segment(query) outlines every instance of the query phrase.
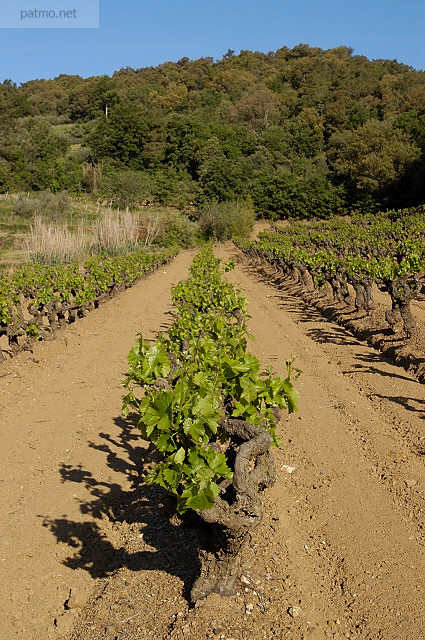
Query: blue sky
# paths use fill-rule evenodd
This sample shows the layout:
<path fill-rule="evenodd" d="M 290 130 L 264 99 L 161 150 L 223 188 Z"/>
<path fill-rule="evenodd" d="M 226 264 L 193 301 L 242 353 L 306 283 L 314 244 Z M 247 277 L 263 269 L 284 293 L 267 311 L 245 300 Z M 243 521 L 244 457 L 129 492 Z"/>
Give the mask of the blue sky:
<path fill-rule="evenodd" d="M 9 78 L 18 83 L 37 78 L 51 78 L 63 73 L 84 76 L 109 74 L 125 66 L 136 68 L 159 64 L 168 60 L 176 61 L 185 56 L 193 59 L 208 55 L 219 60 L 229 48 L 237 51 L 247 49 L 267 52 L 285 46 L 292 47 L 301 42 L 324 49 L 344 45 L 353 47 L 354 53 L 372 58 L 395 58 L 418 69 L 425 69 L 425 0 L 258 0 L 149 0 L 100 0 L 100 29 L 0 28 L 0 81 Z M 2 3 L 5 8 L 12 2 L 18 6 L 28 6 L 28 0 L 0 0 L 0 27 Z M 54 0 L 30 0 L 37 9 L 49 8 Z M 64 10 L 72 9 L 80 0 L 60 0 Z"/>

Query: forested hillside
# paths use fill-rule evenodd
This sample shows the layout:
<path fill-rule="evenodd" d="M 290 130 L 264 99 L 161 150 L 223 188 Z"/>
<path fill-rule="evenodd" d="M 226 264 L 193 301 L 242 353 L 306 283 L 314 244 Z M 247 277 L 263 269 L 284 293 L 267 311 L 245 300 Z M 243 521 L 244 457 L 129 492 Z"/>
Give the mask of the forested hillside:
<path fill-rule="evenodd" d="M 59 76 L 53 80 L 33 80 L 18 87 L 7 79 L 0 86 L 0 191 L 44 190 L 94 193 L 121 206 L 153 202 L 184 207 L 188 204 L 251 198 L 257 214 L 273 217 L 323 216 L 353 208 L 373 210 L 418 204 L 425 202 L 425 73 L 393 60 L 368 60 L 346 47 L 324 50 L 303 44 L 267 53 L 242 51 L 237 56 L 230 49 L 221 60 L 183 58 L 177 62 L 142 69 L 122 68 L 110 77 Z"/>

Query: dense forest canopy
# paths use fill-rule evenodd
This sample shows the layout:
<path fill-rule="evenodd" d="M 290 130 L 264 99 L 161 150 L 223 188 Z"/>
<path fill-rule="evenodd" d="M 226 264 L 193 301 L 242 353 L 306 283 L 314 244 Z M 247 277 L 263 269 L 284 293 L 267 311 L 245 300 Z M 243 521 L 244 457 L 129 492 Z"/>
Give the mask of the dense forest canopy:
<path fill-rule="evenodd" d="M 18 87 L 8 79 L 0 85 L 0 192 L 26 190 L 81 191 L 100 195 L 122 205 L 149 202 L 170 204 L 183 207 L 189 204 L 250 198 L 258 214 L 274 217 L 324 216 L 349 209 L 379 209 L 424 203 L 425 195 L 425 73 L 393 60 L 369 60 L 344 46 L 327 50 L 300 44 L 291 49 L 284 47 L 274 52 L 228 51 L 219 62 L 209 58 L 180 60 L 142 69 L 122 68 L 111 76 L 89 77 L 61 75 L 52 80 L 33 80 Z"/>

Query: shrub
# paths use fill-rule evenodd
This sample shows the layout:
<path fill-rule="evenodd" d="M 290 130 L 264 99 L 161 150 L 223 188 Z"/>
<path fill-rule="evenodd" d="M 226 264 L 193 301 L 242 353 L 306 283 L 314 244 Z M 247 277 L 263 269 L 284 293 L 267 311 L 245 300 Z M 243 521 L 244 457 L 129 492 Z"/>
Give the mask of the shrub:
<path fill-rule="evenodd" d="M 203 241 L 203 237 L 198 221 L 192 221 L 183 213 L 158 209 L 143 213 L 140 218 L 140 237 L 146 246 L 150 246 L 154 244 L 165 247 L 176 246 L 183 248 L 190 248 L 201 245 Z"/>
<path fill-rule="evenodd" d="M 149 199 L 151 195 L 152 187 L 152 181 L 150 173 L 132 170 L 121 170 L 109 169 L 107 173 L 102 177 L 100 190 L 116 205 L 121 208 L 131 207 Z"/>
<path fill-rule="evenodd" d="M 45 214 L 62 215 L 71 209 L 71 201 L 66 191 L 62 191 L 55 194 L 49 191 L 41 191 L 37 197 L 37 209 L 38 213 Z"/>
<path fill-rule="evenodd" d="M 32 198 L 31 199 L 26 195 L 22 194 L 18 194 L 13 206 L 13 213 L 27 219 L 32 218 L 36 212 L 38 207 L 38 204 L 36 200 Z"/>
<path fill-rule="evenodd" d="M 36 214 L 41 214 L 47 217 L 53 217 L 65 214 L 71 207 L 71 201 L 66 191 L 55 194 L 49 191 L 43 191 L 38 193 L 36 197 L 30 197 L 24 194 L 18 194 L 13 207 L 13 212 L 18 215 L 27 219 L 31 218 Z"/>
<path fill-rule="evenodd" d="M 204 205 L 200 212 L 199 222 L 201 230 L 205 233 L 208 238 L 212 238 L 218 242 L 223 242 L 230 239 L 244 239 L 248 237 L 252 231 L 255 218 L 255 214 L 253 206 L 250 200 L 239 201 L 215 202 Z"/>
<path fill-rule="evenodd" d="M 152 200 L 158 203 L 179 208 L 183 208 L 189 205 L 195 201 L 199 194 L 199 188 L 197 184 L 186 171 L 178 171 L 171 167 L 161 167 L 152 173 L 152 189 L 151 194 Z"/>
<path fill-rule="evenodd" d="M 164 216 L 161 228 L 155 241 L 156 244 L 166 247 L 171 246 L 179 246 L 184 249 L 198 246 L 202 243 L 203 239 L 199 223 L 194 221 L 190 221 L 186 215 L 182 213 L 168 213 Z"/>

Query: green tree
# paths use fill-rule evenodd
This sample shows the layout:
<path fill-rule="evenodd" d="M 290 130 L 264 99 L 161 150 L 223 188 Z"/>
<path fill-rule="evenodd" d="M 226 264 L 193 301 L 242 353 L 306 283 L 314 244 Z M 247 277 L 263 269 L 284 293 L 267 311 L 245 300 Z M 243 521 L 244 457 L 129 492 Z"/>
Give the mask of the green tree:
<path fill-rule="evenodd" d="M 420 157 L 420 149 L 412 143 L 408 135 L 400 129 L 393 127 L 391 122 L 380 122 L 376 120 L 371 120 L 353 131 L 346 131 L 334 134 L 330 141 L 328 156 L 329 163 L 337 179 L 344 183 L 352 198 L 356 199 L 376 195 L 385 191 L 394 181 L 398 180 L 413 162 Z"/>
<path fill-rule="evenodd" d="M 64 161 L 70 146 L 65 138 L 55 133 L 53 128 L 48 122 L 41 118 L 34 118 L 27 121 L 25 127 L 16 124 L 3 128 L 3 135 L 0 142 L 0 158 L 3 158 L 3 176 L 8 175 L 11 182 L 4 183 L 3 187 L 15 189 L 36 190 L 54 189 L 59 190 L 68 187 L 62 183 L 60 176 L 61 172 L 60 163 Z"/>
<path fill-rule="evenodd" d="M 151 175 L 146 172 L 131 170 L 118 170 L 113 168 L 109 168 L 103 173 L 100 189 L 102 193 L 116 205 L 122 208 L 134 206 L 150 199 L 153 187 Z"/>
<path fill-rule="evenodd" d="M 134 169 L 144 168 L 144 146 L 148 131 L 144 118 L 144 112 L 142 108 L 133 104 L 120 103 L 111 109 L 108 117 L 102 115 L 93 131 L 89 136 L 88 141 L 92 151 L 93 157 L 96 162 L 104 158 L 110 158 L 125 166 Z"/>
<path fill-rule="evenodd" d="M 279 96 L 267 87 L 262 85 L 259 85 L 245 93 L 235 105 L 235 112 L 237 121 L 246 126 L 252 131 L 259 133 L 263 131 L 269 126 L 278 122 L 280 101 Z"/>
<path fill-rule="evenodd" d="M 242 198 L 248 195 L 250 174 L 248 173 L 249 165 L 243 157 L 236 161 L 226 158 L 222 152 L 216 155 L 213 155 L 203 162 L 199 168 L 199 183 L 202 189 L 202 200 L 214 200 L 220 202 L 231 200 L 235 198 Z"/>
<path fill-rule="evenodd" d="M 106 113 L 106 107 L 110 109 L 119 102 L 120 96 L 115 81 L 107 76 L 102 76 L 98 78 L 91 78 L 83 81 L 72 88 L 69 94 L 69 115 L 72 120 L 84 120 L 93 118 Z"/>
<path fill-rule="evenodd" d="M 5 80 L 2 85 L 0 82 L 0 123 L 27 116 L 32 115 L 32 108 L 27 98 L 17 87 L 11 80 Z"/>
<path fill-rule="evenodd" d="M 179 167 L 185 169 L 193 178 L 197 179 L 199 163 L 197 156 L 198 151 L 207 138 L 206 125 L 198 114 L 174 114 L 168 122 L 165 135 L 165 148 L 164 157 L 166 162 L 175 168 Z"/>
<path fill-rule="evenodd" d="M 290 171 L 276 171 L 266 167 L 256 174 L 251 189 L 252 199 L 258 216 L 275 219 L 298 218 L 307 218 L 317 217 L 326 218 L 344 209 L 344 194 L 343 190 L 331 184 L 324 173 L 316 169 L 311 169 L 303 174 L 296 174 Z"/>

